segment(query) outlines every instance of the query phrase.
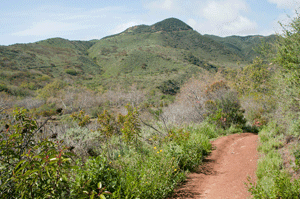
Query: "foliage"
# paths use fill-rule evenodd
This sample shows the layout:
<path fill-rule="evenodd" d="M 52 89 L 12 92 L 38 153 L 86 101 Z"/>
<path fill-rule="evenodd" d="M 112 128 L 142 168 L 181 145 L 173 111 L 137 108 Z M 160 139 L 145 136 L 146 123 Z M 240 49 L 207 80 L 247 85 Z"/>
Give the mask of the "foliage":
<path fill-rule="evenodd" d="M 287 172 L 284 172 L 276 171 L 274 175 L 273 182 L 269 182 L 273 184 L 272 185 L 267 191 L 263 184 L 257 184 L 253 183 L 250 179 L 248 179 L 249 185 L 249 190 L 254 198 L 256 199 L 269 198 L 267 199 L 288 198 L 299 198 L 300 180 L 292 180 L 290 176 Z"/>
<path fill-rule="evenodd" d="M 2 132 L 0 139 L 0 150 L 1 154 L 0 163 L 1 182 L 0 191 L 3 197 L 10 198 L 14 197 L 31 198 L 50 196 L 61 197 L 68 192 L 67 180 L 68 176 L 66 171 L 69 167 L 70 160 L 69 158 L 70 154 L 66 152 L 66 148 L 58 142 L 50 141 L 46 138 L 39 141 L 34 139 L 39 132 L 40 129 L 37 125 L 36 121 L 29 117 L 27 111 L 23 108 L 14 110 L 14 120 L 2 121 L 2 125 L 5 127 Z"/>
<path fill-rule="evenodd" d="M 243 115 L 244 111 L 242 109 L 236 93 L 228 87 L 226 83 L 222 81 L 217 81 L 212 84 L 207 86 L 205 92 L 205 96 L 206 100 L 204 104 L 206 111 L 207 116 L 209 121 L 215 122 L 219 126 L 225 129 L 230 127 L 232 125 L 239 125 L 240 127 L 244 126 L 246 122 Z"/>
<path fill-rule="evenodd" d="M 119 130 L 117 127 L 117 122 L 112 114 L 111 114 L 106 110 L 105 109 L 101 115 L 98 115 L 98 120 L 97 120 L 100 126 L 98 130 L 104 135 L 105 135 L 105 137 L 109 138 L 114 134 L 118 134 Z"/>
<path fill-rule="evenodd" d="M 105 137 L 109 138 L 114 134 L 122 134 L 123 141 L 129 144 L 137 143 L 137 139 L 140 135 L 140 130 L 141 132 L 140 125 L 138 118 L 139 114 L 136 108 L 134 108 L 129 104 L 124 107 L 127 109 L 127 114 L 125 115 L 120 114 L 116 117 L 110 114 L 108 111 L 104 110 L 103 114 L 99 115 L 98 118 L 98 123 L 100 124 L 100 128 L 98 129 Z"/>
<path fill-rule="evenodd" d="M 262 157 L 258 162 L 256 174 L 258 178 L 256 184 L 249 179 L 248 180 L 248 189 L 251 193 L 254 198 L 275 198 L 273 199 L 282 198 L 297 198 L 299 194 L 300 184 L 299 179 L 292 179 L 291 175 L 283 167 L 283 160 L 280 153 L 279 154 L 278 149 L 284 147 L 281 140 L 285 138 L 283 136 L 280 132 L 280 130 L 275 123 L 269 123 L 267 126 L 263 127 L 259 133 L 260 141 L 260 145 L 257 149 L 262 153 Z"/>
<path fill-rule="evenodd" d="M 7 92 L 9 90 L 6 84 L 0 84 L 0 92 L 4 91 Z"/>
<path fill-rule="evenodd" d="M 109 190 L 113 193 L 119 185 L 119 178 L 116 168 L 115 170 L 106 158 L 107 157 L 99 156 L 95 158 L 91 157 L 82 165 L 79 160 L 76 167 L 73 167 L 73 171 L 76 175 L 71 187 L 70 198 L 74 197 L 79 198 L 85 198 L 89 194 L 90 198 L 96 195 L 100 196 L 101 193 L 105 194 L 104 191 L 97 193 L 95 191 L 100 188 L 101 189 L 103 185 L 104 190 Z M 101 187 L 100 187 L 99 183 L 101 183 Z"/>
<path fill-rule="evenodd" d="M 269 80 L 271 76 L 271 72 L 267 68 L 267 64 L 263 63 L 262 59 L 257 58 L 253 60 L 253 64 L 245 66 L 243 69 L 239 70 L 239 71 L 235 78 L 236 78 L 236 83 L 233 87 L 242 95 L 250 95 L 254 93 L 262 93 L 266 94 L 271 92 L 272 91 Z"/>
<path fill-rule="evenodd" d="M 189 53 L 185 56 L 185 58 L 189 63 L 199 66 L 207 70 L 210 70 L 215 72 L 217 71 L 217 67 L 214 66 L 208 63 L 206 63 L 203 61 L 202 61 L 197 57 L 195 57 L 191 52 Z"/>
<path fill-rule="evenodd" d="M 211 147 L 210 142 L 209 144 L 208 139 L 205 139 L 207 135 L 203 134 L 199 133 L 200 134 L 191 133 L 188 131 L 184 129 L 178 129 L 176 130 L 171 130 L 167 138 L 171 139 L 172 141 L 170 145 L 168 150 L 171 154 L 172 156 L 177 157 L 178 157 L 178 164 L 179 168 L 185 170 L 194 171 L 197 167 L 202 161 L 205 155 L 207 155 Z M 199 141 L 202 140 L 201 147 L 199 145 Z M 177 144 L 172 144 L 175 143 Z"/>
<path fill-rule="evenodd" d="M 279 43 L 279 45 L 276 57 L 276 61 L 282 68 L 285 73 L 284 75 L 289 84 L 295 88 L 295 87 L 299 87 L 300 78 L 299 69 L 300 60 L 299 53 L 299 46 L 300 44 L 299 39 L 300 37 L 299 32 L 300 28 L 299 24 L 300 18 L 299 13 L 292 21 L 290 24 L 286 25 L 282 25 L 283 29 L 283 34 L 280 38 Z"/>
<path fill-rule="evenodd" d="M 54 103 L 51 104 L 44 104 L 38 108 L 37 109 L 33 109 L 32 111 L 32 113 L 33 111 L 36 116 L 42 116 L 47 117 L 52 116 L 57 114 L 56 109 L 57 111 L 56 104 Z"/>
<path fill-rule="evenodd" d="M 74 76 L 78 75 L 78 72 L 76 70 L 72 69 L 65 69 L 65 73 L 66 73 L 70 75 Z"/>
<path fill-rule="evenodd" d="M 72 113 L 70 117 L 79 124 L 78 125 L 78 126 L 83 127 L 87 125 L 89 122 L 90 124 L 90 119 L 89 115 L 85 115 L 85 112 L 81 110 L 82 111 Z"/>
<path fill-rule="evenodd" d="M 180 88 L 177 82 L 172 80 L 168 80 L 164 82 L 163 81 L 162 85 L 158 86 L 158 87 L 161 91 L 162 93 L 171 95 L 175 95 L 180 89 Z"/>
<path fill-rule="evenodd" d="M 268 114 L 274 110 L 276 105 L 276 97 L 275 92 L 277 85 L 273 77 L 274 73 L 272 66 L 268 66 L 262 59 L 256 58 L 251 65 L 248 65 L 240 69 L 234 70 L 227 69 L 222 71 L 228 81 L 230 86 L 234 88 L 238 93 L 242 106 L 245 111 L 245 117 L 249 123 L 253 126 L 261 127 L 259 126 L 264 125 L 268 122 Z"/>
<path fill-rule="evenodd" d="M 57 81 L 54 81 L 48 84 L 44 87 L 41 89 L 37 90 L 38 94 L 37 98 L 47 99 L 51 97 L 55 97 L 58 93 L 60 89 L 62 89 L 65 85 L 66 84 L 61 81 L 55 80 Z"/>
<path fill-rule="evenodd" d="M 280 38 L 278 42 L 277 49 L 277 53 L 275 56 L 275 61 L 279 66 L 280 74 L 278 74 L 279 82 L 284 88 L 284 93 L 282 90 L 278 90 L 278 94 L 282 96 L 278 96 L 280 104 L 284 109 L 283 111 L 289 114 L 290 119 L 294 120 L 299 117 L 300 103 L 300 71 L 299 66 L 300 62 L 299 55 L 299 45 L 300 47 L 299 38 L 299 33 L 300 23 L 299 25 L 300 16 L 298 13 L 297 16 L 292 19 L 290 23 L 286 25 L 282 25 L 283 33 Z"/>
<path fill-rule="evenodd" d="M 151 135 L 147 139 L 142 137 L 143 143 L 139 148 L 124 148 L 117 153 L 115 159 L 112 164 L 120 168 L 120 179 L 121 186 L 120 190 L 113 193 L 114 197 L 120 197 L 120 196 L 136 198 L 166 198 L 172 191 L 175 187 L 176 183 L 183 180 L 185 172 L 194 170 L 202 161 L 204 156 L 212 149 L 205 129 L 214 127 L 208 126 L 204 127 L 195 125 L 193 126 L 187 126 L 181 129 L 172 129 L 167 136 L 157 135 Z"/>
<path fill-rule="evenodd" d="M 141 130 L 139 121 L 138 120 L 139 113 L 138 112 L 136 108 L 134 108 L 128 104 L 125 108 L 127 109 L 127 113 L 128 114 L 124 115 L 119 114 L 117 120 L 117 121 L 121 126 L 120 130 L 123 136 L 123 138 L 126 143 L 130 143 L 132 144 L 137 142 L 137 139 L 140 135 Z"/>

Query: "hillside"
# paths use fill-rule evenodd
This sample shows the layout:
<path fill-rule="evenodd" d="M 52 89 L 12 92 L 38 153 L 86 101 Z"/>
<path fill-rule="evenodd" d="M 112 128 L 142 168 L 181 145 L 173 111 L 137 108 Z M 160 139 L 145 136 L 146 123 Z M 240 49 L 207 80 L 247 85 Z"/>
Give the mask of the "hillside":
<path fill-rule="evenodd" d="M 145 47 L 146 49 L 159 47 L 160 48 L 157 53 L 167 51 L 165 48 L 170 48 L 183 56 L 178 57 L 178 60 L 184 61 L 184 55 L 192 53 L 196 57 L 202 61 L 217 65 L 225 65 L 225 63 L 232 63 L 244 60 L 244 57 L 238 55 L 223 44 L 208 37 L 205 37 L 192 29 L 191 27 L 179 20 L 174 18 L 170 18 L 162 21 L 150 26 L 142 25 L 129 28 L 122 33 L 104 38 L 98 42 L 89 50 L 90 54 L 93 58 L 101 59 L 101 55 L 105 55 L 105 51 L 116 53 L 128 50 L 132 53 L 134 49 L 138 49 L 140 47 Z"/>
<path fill-rule="evenodd" d="M 249 36 L 238 36 L 220 37 L 212 35 L 203 35 L 218 42 L 219 42 L 224 45 L 232 51 L 239 55 L 239 56 L 244 57 L 245 60 L 251 60 L 257 56 L 258 56 L 257 52 L 254 50 L 257 46 L 261 44 L 262 41 L 268 43 L 274 43 L 277 37 L 276 35 L 272 35 L 264 37 L 264 36 L 257 35 Z"/>
<path fill-rule="evenodd" d="M 0 83 L 2 90 L 9 90 L 8 85 L 16 86 L 25 85 L 25 90 L 35 90 L 56 79 L 72 81 L 92 89 L 100 87 L 106 89 L 113 87 L 121 87 L 125 88 L 133 84 L 137 84 L 139 88 L 150 90 L 158 88 L 162 91 L 168 89 L 165 85 L 171 82 L 175 85 L 180 85 L 191 76 L 204 70 L 217 71 L 218 67 L 237 67 L 247 65 L 257 54 L 251 49 L 259 44 L 264 37 L 260 36 L 239 37 L 235 36 L 223 38 L 210 35 L 202 35 L 180 20 L 174 18 L 170 18 L 149 26 L 145 25 L 134 26 L 116 35 L 111 35 L 100 40 L 86 41 L 71 41 L 60 38 L 53 38 L 33 43 L 7 46 L 0 46 Z M 272 42 L 274 36 L 266 37 L 266 42 Z"/>

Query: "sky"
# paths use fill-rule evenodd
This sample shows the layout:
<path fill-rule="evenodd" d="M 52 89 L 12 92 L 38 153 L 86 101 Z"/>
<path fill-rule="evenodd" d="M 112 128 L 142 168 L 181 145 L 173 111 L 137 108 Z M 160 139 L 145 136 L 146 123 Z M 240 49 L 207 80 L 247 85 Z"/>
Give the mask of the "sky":
<path fill-rule="evenodd" d="M 201 34 L 211 34 L 223 37 L 227 36 L 236 35 L 244 36 L 249 35 L 268 35 L 280 33 L 281 29 L 279 21 L 285 24 L 292 18 L 296 16 L 296 12 L 300 6 L 300 0 L 8 0 L 0 0 L 0 45 L 9 45 L 17 43 L 30 43 L 50 38 L 59 37 L 71 40 L 85 40 L 100 39 L 106 36 L 119 33 L 132 26 L 143 24 L 150 25 L 163 20 L 167 18 L 174 17 L 179 19 L 186 23 Z"/>

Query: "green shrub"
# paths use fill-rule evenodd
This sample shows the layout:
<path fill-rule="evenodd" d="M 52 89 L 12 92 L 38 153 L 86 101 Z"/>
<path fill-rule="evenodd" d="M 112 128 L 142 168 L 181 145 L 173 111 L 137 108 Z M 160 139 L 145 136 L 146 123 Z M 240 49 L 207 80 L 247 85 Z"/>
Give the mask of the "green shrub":
<path fill-rule="evenodd" d="M 179 92 L 180 88 L 180 87 L 178 82 L 174 80 L 167 80 L 162 83 L 162 85 L 161 85 L 156 88 L 160 89 L 163 94 L 174 95 Z"/>
<path fill-rule="evenodd" d="M 275 170 L 271 180 L 263 182 L 267 184 L 263 184 L 261 181 L 257 183 L 250 182 L 248 189 L 251 193 L 253 197 L 253 198 L 258 199 L 266 198 L 267 199 L 273 199 L 284 198 L 288 199 L 299 198 L 300 182 L 299 178 L 298 180 L 296 179 L 292 180 L 290 175 L 286 172 L 282 172 Z M 268 187 L 265 186 L 268 185 Z"/>
<path fill-rule="evenodd" d="M 137 144 L 138 136 L 139 138 L 141 130 L 140 125 L 140 123 L 138 119 L 139 113 L 136 108 L 134 108 L 130 105 L 129 104 L 124 107 L 128 110 L 126 115 L 122 115 L 120 114 L 116 117 L 112 115 L 107 111 L 105 110 L 102 114 L 98 116 L 98 122 L 100 125 L 99 131 L 108 138 L 109 138 L 114 134 L 122 134 L 123 141 L 124 141 L 129 144 Z"/>
<path fill-rule="evenodd" d="M 63 82 L 58 80 L 56 80 L 52 82 L 47 84 L 46 86 L 41 89 L 37 90 L 38 98 L 41 98 L 46 100 L 51 97 L 56 97 L 59 91 L 60 90 L 66 86 L 67 85 Z"/>
<path fill-rule="evenodd" d="M 108 161 L 106 157 L 100 155 L 99 157 L 93 158 L 90 157 L 83 165 L 78 160 L 76 164 L 79 166 L 73 167 L 72 172 L 76 174 L 73 179 L 74 183 L 72 183 L 71 187 L 70 198 L 86 198 L 88 194 L 89 196 L 93 195 L 93 192 L 98 189 L 98 183 L 101 182 L 102 186 L 106 188 L 104 189 L 112 193 L 115 192 L 120 185 L 120 181 L 119 177 L 118 170 L 113 168 L 112 163 Z"/>
<path fill-rule="evenodd" d="M 199 165 L 202 161 L 205 155 L 207 155 L 211 146 L 208 140 L 206 135 L 193 133 L 188 138 L 184 137 L 179 141 L 175 139 L 174 141 L 175 143 L 171 142 L 168 146 L 169 148 L 167 149 L 171 155 L 172 156 L 177 158 L 178 160 L 178 165 L 180 169 L 185 170 L 194 171 Z"/>
<path fill-rule="evenodd" d="M 241 128 L 247 123 L 244 117 L 244 111 L 241 107 L 241 105 L 236 92 L 235 92 L 228 87 L 226 83 L 222 81 L 217 81 L 207 87 L 205 92 L 206 100 L 204 104 L 206 112 L 206 116 L 209 121 L 216 124 L 224 129 L 228 129 L 232 124 Z"/>
<path fill-rule="evenodd" d="M 300 186 L 300 180 L 292 179 L 290 174 L 283 168 L 283 160 L 280 153 L 276 150 L 283 146 L 282 140 L 284 139 L 283 134 L 280 134 L 280 128 L 273 122 L 263 127 L 259 134 L 261 144 L 258 148 L 262 155 L 258 162 L 256 174 L 257 178 L 257 182 L 253 183 L 249 178 L 248 183 L 248 189 L 251 193 L 253 197 L 258 199 L 263 198 L 277 199 L 278 198 L 298 198 L 299 194 Z M 294 154 L 297 162 L 298 152 L 297 154 L 297 150 Z"/>
<path fill-rule="evenodd" d="M 0 87 L 0 92 L 5 91 L 3 92 L 7 92 L 9 90 L 6 84 L 2 84 L 1 82 Z"/>
<path fill-rule="evenodd" d="M 70 117 L 74 120 L 72 121 L 76 121 L 78 124 L 78 126 L 83 127 L 90 123 L 90 119 L 89 115 L 85 115 L 85 112 L 81 110 L 82 111 L 72 113 Z"/>
<path fill-rule="evenodd" d="M 184 180 L 184 173 L 177 167 L 176 157 L 172 157 L 167 154 L 164 150 L 158 147 L 153 147 L 149 155 L 145 156 L 144 154 L 130 153 L 123 157 L 121 155 L 120 159 L 116 163 L 120 168 L 120 178 L 119 178 L 121 185 L 119 191 L 113 194 L 117 198 L 121 197 L 128 198 L 166 198 L 173 190 L 178 182 Z"/>
<path fill-rule="evenodd" d="M 32 111 L 34 112 L 36 116 L 42 116 L 47 117 L 52 116 L 57 114 L 56 109 L 57 111 L 56 104 L 54 103 L 50 103 L 52 104 L 44 104 L 40 107 Z"/>
<path fill-rule="evenodd" d="M 4 130 L 0 136 L 0 180 L 1 184 L 0 189 L 1 198 L 38 198 L 51 197 L 60 198 L 67 194 L 68 190 L 68 170 L 70 163 L 69 157 L 71 154 L 67 152 L 65 147 L 58 142 L 50 141 L 46 138 L 38 141 L 34 138 L 40 129 L 34 119 L 28 116 L 28 112 L 24 109 L 16 109 L 12 118 L 6 121 L 2 120 L 2 125 L 4 125 Z"/>
<path fill-rule="evenodd" d="M 72 69 L 65 69 L 65 73 L 69 74 L 70 75 L 75 76 L 79 74 L 76 70 Z"/>

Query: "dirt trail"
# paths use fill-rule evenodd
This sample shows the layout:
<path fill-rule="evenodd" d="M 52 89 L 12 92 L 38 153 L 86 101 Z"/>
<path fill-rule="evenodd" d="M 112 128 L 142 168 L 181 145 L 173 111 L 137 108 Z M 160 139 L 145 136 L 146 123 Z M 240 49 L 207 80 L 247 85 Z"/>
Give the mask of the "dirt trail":
<path fill-rule="evenodd" d="M 255 179 L 255 173 L 258 156 L 256 149 L 258 136 L 251 133 L 245 133 L 241 134 L 235 134 L 220 138 L 212 142 L 214 150 L 212 152 L 204 161 L 204 165 L 201 166 L 197 172 L 189 175 L 187 181 L 180 189 L 176 190 L 173 199 L 185 199 L 189 198 L 210 199 L 243 199 L 250 198 L 250 193 L 247 192 L 244 182 L 247 182 L 247 176 L 250 176 Z"/>

